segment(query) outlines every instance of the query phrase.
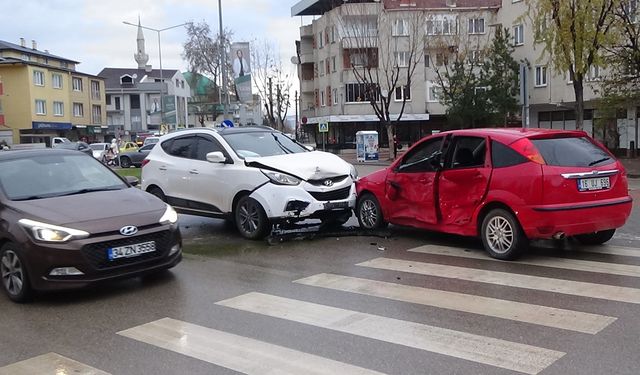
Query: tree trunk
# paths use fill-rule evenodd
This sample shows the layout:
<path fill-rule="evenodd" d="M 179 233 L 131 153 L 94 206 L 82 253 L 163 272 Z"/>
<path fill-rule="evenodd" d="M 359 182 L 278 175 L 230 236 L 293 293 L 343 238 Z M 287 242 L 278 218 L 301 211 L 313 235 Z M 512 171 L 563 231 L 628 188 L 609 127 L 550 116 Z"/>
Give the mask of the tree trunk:
<path fill-rule="evenodd" d="M 583 130 L 584 114 L 584 88 L 582 80 L 574 79 L 573 85 L 575 96 L 576 104 L 575 108 L 576 120 L 576 130 Z"/>
<path fill-rule="evenodd" d="M 395 160 L 396 156 L 396 151 L 394 147 L 394 132 L 393 125 L 391 122 L 387 122 L 385 125 L 386 130 L 388 139 L 389 155 L 389 160 Z"/>

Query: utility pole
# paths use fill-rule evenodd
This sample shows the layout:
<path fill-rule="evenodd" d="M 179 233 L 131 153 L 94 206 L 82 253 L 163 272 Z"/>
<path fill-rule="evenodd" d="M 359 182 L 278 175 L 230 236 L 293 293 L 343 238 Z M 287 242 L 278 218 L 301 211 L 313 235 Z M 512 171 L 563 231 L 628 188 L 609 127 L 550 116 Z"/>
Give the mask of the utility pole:
<path fill-rule="evenodd" d="M 220 45 L 220 57 L 222 80 L 222 92 L 224 96 L 228 98 L 227 84 L 226 59 L 226 38 L 224 34 L 223 26 L 222 9 L 222 5 L 221 0 L 218 0 L 219 10 L 219 23 Z M 220 98 L 222 103 L 223 119 L 227 120 L 227 101 Z"/>
<path fill-rule="evenodd" d="M 299 124 L 298 107 L 298 91 L 296 90 L 294 94 L 295 108 L 295 119 L 294 132 L 294 136 L 295 140 L 298 140 L 298 128 Z"/>
<path fill-rule="evenodd" d="M 272 79 L 270 76 L 268 80 L 269 100 L 269 105 L 268 112 L 269 119 L 271 123 L 272 128 L 275 124 L 275 118 L 273 110 L 273 96 L 272 83 Z"/>

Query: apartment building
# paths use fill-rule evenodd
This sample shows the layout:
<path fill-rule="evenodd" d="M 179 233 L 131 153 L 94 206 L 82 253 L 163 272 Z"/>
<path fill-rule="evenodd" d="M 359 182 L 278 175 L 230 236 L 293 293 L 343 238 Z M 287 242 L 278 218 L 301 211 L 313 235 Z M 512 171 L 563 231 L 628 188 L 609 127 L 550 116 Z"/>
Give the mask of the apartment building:
<path fill-rule="evenodd" d="M 0 40 L 0 137 L 9 144 L 26 143 L 48 143 L 53 136 L 64 136 L 74 140 L 101 140 L 106 127 L 104 80 L 100 77 L 76 71 L 77 61 L 54 55 L 46 51 L 39 51 L 34 40 L 29 48 L 22 38 L 19 45 Z"/>
<path fill-rule="evenodd" d="M 352 64 L 365 59 L 374 59 L 380 64 L 394 55 L 400 67 L 403 59 L 403 47 L 412 32 L 425 33 L 417 36 L 425 41 L 421 65 L 414 73 L 410 87 L 392 93 L 394 100 L 390 108 L 391 114 L 399 112 L 404 97 L 408 95 L 400 125 L 396 127 L 398 139 L 404 143 L 410 143 L 433 132 L 448 129 L 446 109 L 440 102 L 440 89 L 434 68 L 447 64 L 447 54 L 442 52 L 441 41 L 448 40 L 452 49 L 466 49 L 469 56 L 479 53 L 490 42 L 496 27 L 507 27 L 510 31 L 515 49 L 514 59 L 521 63 L 522 113 L 522 126 L 561 129 L 575 129 L 574 98 L 573 86 L 566 73 L 555 73 L 547 56 L 542 56 L 543 46 L 535 41 L 532 26 L 525 16 L 528 7 L 524 0 L 383 0 L 361 1 L 301 0 L 291 8 L 291 16 L 314 16 L 312 23 L 300 27 L 300 40 L 296 42 L 298 54 L 298 72 L 300 80 L 300 105 L 302 128 L 312 139 L 317 136 L 317 123 L 329 122 L 329 139 L 340 147 L 350 147 L 357 130 L 377 130 L 382 136 L 382 145 L 387 143 L 385 132 L 367 99 L 361 96 L 362 89 L 353 73 Z M 585 114 L 584 130 L 607 143 L 608 136 L 603 127 L 593 125 L 599 113 L 596 109 L 597 87 L 601 71 L 594 67 L 585 86 Z M 619 112 L 617 126 L 620 148 L 627 148 L 638 143 L 637 129 L 640 112 L 634 107 Z M 406 24 L 418 15 L 424 25 L 413 32 Z M 354 43 L 370 43 L 368 52 L 364 53 L 361 44 L 357 54 L 353 53 Z M 358 41 L 353 39 L 353 29 L 366 30 Z"/>

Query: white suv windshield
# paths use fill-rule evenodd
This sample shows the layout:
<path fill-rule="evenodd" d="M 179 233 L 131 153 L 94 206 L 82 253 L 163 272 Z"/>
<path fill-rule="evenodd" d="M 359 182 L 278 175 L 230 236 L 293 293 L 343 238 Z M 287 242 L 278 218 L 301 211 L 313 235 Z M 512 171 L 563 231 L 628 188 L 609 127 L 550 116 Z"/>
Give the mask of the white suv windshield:
<path fill-rule="evenodd" d="M 81 154 L 75 155 L 50 155 L 25 158 L 10 159 L 0 162 L 0 186 L 10 200 L 25 200 L 38 199 L 96 191 L 111 190 L 117 190 L 127 188 L 126 184 L 106 167 L 96 160 Z"/>
<path fill-rule="evenodd" d="M 240 158 L 272 156 L 286 154 L 307 152 L 308 150 L 288 137 L 284 134 L 267 131 L 262 132 L 252 132 L 225 134 L 223 137 Z"/>

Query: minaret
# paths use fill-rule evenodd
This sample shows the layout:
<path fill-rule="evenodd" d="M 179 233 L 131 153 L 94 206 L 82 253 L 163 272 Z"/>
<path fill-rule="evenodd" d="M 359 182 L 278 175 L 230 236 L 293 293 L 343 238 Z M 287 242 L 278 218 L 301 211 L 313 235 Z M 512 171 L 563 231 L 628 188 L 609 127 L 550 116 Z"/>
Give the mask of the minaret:
<path fill-rule="evenodd" d="M 137 53 L 133 55 L 135 60 L 138 64 L 138 69 L 144 69 L 149 59 L 149 55 L 145 53 L 145 42 L 141 25 L 139 16 L 138 28 L 137 39 Z"/>

